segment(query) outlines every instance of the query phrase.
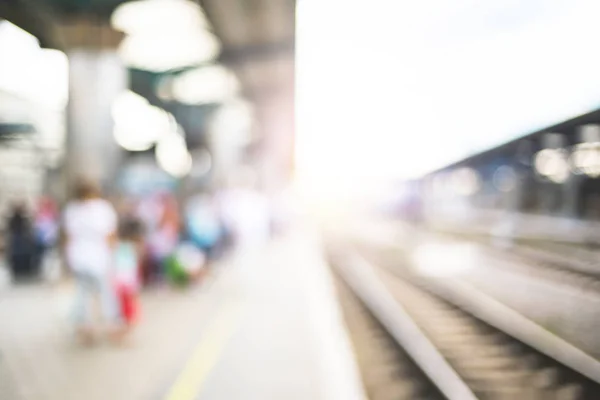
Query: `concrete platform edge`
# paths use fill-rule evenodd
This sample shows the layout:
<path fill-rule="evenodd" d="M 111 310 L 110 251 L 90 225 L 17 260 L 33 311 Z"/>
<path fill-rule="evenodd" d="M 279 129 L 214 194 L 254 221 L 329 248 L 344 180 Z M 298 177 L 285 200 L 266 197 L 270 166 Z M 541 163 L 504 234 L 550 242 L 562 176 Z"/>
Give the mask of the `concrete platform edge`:
<path fill-rule="evenodd" d="M 306 237 L 313 253 L 315 267 L 306 269 L 312 272 L 308 278 L 312 289 L 308 296 L 310 314 L 316 346 L 319 351 L 319 363 L 321 370 L 318 375 L 324 380 L 320 385 L 323 389 L 323 398 L 335 400 L 363 400 L 367 399 L 358 368 L 353 352 L 350 340 L 347 334 L 341 311 L 337 302 L 333 279 L 329 267 L 324 258 L 322 243 L 315 230 L 305 229 L 303 233 Z"/>

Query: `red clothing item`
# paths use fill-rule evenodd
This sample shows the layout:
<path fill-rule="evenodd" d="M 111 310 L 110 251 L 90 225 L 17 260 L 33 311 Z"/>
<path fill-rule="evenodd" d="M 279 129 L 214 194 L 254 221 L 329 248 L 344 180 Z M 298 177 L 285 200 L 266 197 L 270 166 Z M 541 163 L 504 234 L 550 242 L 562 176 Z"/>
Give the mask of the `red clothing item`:
<path fill-rule="evenodd" d="M 117 295 L 119 300 L 119 304 L 121 313 L 123 319 L 126 324 L 130 325 L 136 322 L 139 316 L 139 306 L 138 297 L 136 291 L 132 288 L 125 285 L 117 285 Z"/>

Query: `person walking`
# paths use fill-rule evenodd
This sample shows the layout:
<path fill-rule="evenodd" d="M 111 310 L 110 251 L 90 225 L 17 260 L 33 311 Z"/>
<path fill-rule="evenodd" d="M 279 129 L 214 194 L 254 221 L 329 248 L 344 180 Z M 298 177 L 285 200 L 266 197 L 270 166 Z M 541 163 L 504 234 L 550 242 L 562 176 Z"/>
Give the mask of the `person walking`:
<path fill-rule="evenodd" d="M 13 207 L 7 226 L 9 235 L 8 246 L 8 257 L 13 276 L 18 279 L 19 278 L 27 277 L 31 278 L 34 274 L 35 266 L 35 260 L 34 256 L 35 252 L 34 238 L 31 221 L 27 213 L 27 209 L 24 202 L 18 202 Z"/>
<path fill-rule="evenodd" d="M 125 330 L 131 331 L 139 316 L 139 307 L 138 294 L 140 286 L 140 256 L 143 251 L 143 244 L 142 227 L 134 218 L 122 218 L 119 229 L 119 237 L 115 248 L 114 263 L 114 280 L 123 322 Z"/>
<path fill-rule="evenodd" d="M 114 339 L 118 339 L 123 333 L 123 327 L 118 300 L 112 280 L 112 268 L 114 251 L 117 235 L 117 214 L 109 202 L 101 198 L 99 188 L 90 181 L 82 180 L 75 185 L 73 197 L 66 206 L 63 217 L 64 231 L 64 248 L 67 263 L 75 278 L 77 289 L 74 307 L 74 315 L 77 331 L 84 343 L 88 344 L 94 340 L 94 328 L 91 305 L 93 297 L 98 296 L 100 300 L 101 313 Z"/>

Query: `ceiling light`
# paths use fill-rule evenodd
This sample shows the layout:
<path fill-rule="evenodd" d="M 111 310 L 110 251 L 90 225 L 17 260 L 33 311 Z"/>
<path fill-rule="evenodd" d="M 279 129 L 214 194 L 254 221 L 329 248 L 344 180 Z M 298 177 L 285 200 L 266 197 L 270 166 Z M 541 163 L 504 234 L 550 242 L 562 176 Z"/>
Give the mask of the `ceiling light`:
<path fill-rule="evenodd" d="M 575 173 L 583 173 L 593 178 L 596 178 L 600 176 L 600 143 L 596 142 L 592 143 L 582 143 L 577 145 L 571 157 L 571 163 Z"/>
<path fill-rule="evenodd" d="M 235 75 L 229 70 L 222 66 L 215 65 L 207 67 L 195 69 L 184 73 L 174 80 L 172 89 L 174 98 L 178 101 L 187 104 L 202 104 L 222 102 L 234 96 L 239 90 L 239 83 Z"/>
<path fill-rule="evenodd" d="M 562 183 L 566 181 L 570 172 L 564 149 L 543 149 L 536 154 L 534 161 L 534 165 L 537 172 L 541 175 L 556 183 Z"/>
<path fill-rule="evenodd" d="M 113 132 L 115 140 L 120 146 L 129 151 L 144 151 L 149 149 L 164 136 L 169 134 L 172 130 L 171 115 L 165 111 L 157 107 L 150 105 L 146 99 L 130 91 L 127 91 L 117 98 L 112 107 L 112 114 L 115 125 Z"/>
<path fill-rule="evenodd" d="M 218 40 L 210 32 L 200 30 L 187 34 L 164 35 L 159 32 L 151 34 L 135 35 L 129 36 L 124 39 L 119 48 L 119 53 L 126 64 L 130 67 L 156 72 L 163 72 L 168 70 L 196 65 L 211 61 L 218 55 L 220 48 Z"/>
<path fill-rule="evenodd" d="M 187 0 L 140 0 L 125 3 L 119 6 L 114 12 L 111 18 L 111 24 L 115 29 L 131 35 L 143 33 L 152 33 L 158 31 L 164 32 L 187 31 L 198 28 L 208 28 L 208 24 L 205 16 L 200 7 L 195 2 Z"/>
<path fill-rule="evenodd" d="M 172 176 L 179 178 L 183 177 L 190 173 L 193 164 L 191 156 L 187 149 L 184 138 L 180 135 L 175 133 L 172 133 L 162 138 L 157 144 L 155 154 L 158 165 L 166 172 Z"/>

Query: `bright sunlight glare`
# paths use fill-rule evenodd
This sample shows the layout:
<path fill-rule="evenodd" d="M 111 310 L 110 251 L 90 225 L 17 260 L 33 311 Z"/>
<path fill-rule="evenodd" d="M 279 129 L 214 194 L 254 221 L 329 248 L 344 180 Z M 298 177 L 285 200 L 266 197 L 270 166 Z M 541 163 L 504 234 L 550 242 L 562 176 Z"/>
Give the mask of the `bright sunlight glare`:
<path fill-rule="evenodd" d="M 473 268 L 480 262 L 477 258 L 477 253 L 474 247 L 464 244 L 442 244 L 428 243 L 419 246 L 415 249 L 412 258 L 415 267 L 418 273 L 429 276 L 444 277 L 456 276 Z"/>
<path fill-rule="evenodd" d="M 591 110 L 600 103 L 600 81 L 596 72 L 600 67 L 600 52 L 593 52 L 600 3 L 593 0 L 575 0 L 568 2 L 556 0 L 493 0 L 482 2 L 475 0 L 429 0 L 418 2 L 391 0 L 373 0 L 367 8 L 362 0 L 304 0 L 297 3 L 297 54 L 296 105 L 297 109 L 296 178 L 301 188 L 319 196 L 353 196 L 366 191 L 365 183 L 373 184 L 418 176 L 474 153 L 482 151 L 547 125 Z"/>

